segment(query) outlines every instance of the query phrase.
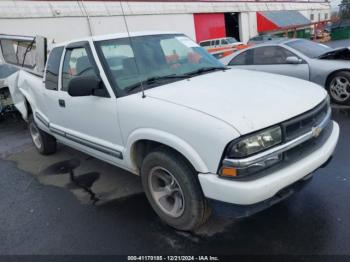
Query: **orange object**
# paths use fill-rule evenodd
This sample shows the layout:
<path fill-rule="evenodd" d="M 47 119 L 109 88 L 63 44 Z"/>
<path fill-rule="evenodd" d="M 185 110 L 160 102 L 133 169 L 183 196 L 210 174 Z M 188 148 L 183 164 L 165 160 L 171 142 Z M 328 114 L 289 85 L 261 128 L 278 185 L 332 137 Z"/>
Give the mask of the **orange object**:
<path fill-rule="evenodd" d="M 192 53 L 188 53 L 188 59 L 189 63 L 196 64 L 198 64 L 200 59 L 203 57 L 199 56 L 201 55 L 195 52 L 190 52 Z"/>
<path fill-rule="evenodd" d="M 229 47 L 231 46 L 217 47 L 213 48 L 209 48 L 206 50 L 210 53 L 212 53 L 220 51 L 233 50 L 231 49 L 235 50 L 239 50 L 244 49 L 249 47 L 249 45 L 241 44 L 233 46 Z"/>
<path fill-rule="evenodd" d="M 237 169 L 232 167 L 223 167 L 221 170 L 221 176 L 230 177 L 236 177 L 237 175 Z"/>

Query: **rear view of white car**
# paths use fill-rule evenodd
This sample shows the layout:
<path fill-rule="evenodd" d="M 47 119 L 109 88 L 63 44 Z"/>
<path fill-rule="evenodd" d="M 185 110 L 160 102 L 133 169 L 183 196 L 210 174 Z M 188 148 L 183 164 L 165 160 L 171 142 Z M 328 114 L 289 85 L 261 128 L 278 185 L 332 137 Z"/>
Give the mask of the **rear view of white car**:
<path fill-rule="evenodd" d="M 339 134 L 338 124 L 332 120 L 328 94 L 316 84 L 293 78 L 243 70 L 229 70 L 198 45 L 182 34 L 171 33 L 147 32 L 128 35 L 122 34 L 86 38 L 57 45 L 51 50 L 46 67 L 44 79 L 21 70 L 8 80 L 22 92 L 28 109 L 20 111 L 29 122 L 30 130 L 35 146 L 41 154 L 53 154 L 56 150 L 56 143 L 60 142 L 127 170 L 140 176 L 145 193 L 154 210 L 166 223 L 180 230 L 192 230 L 205 223 L 212 209 L 226 207 L 235 213 L 236 217 L 250 215 L 284 199 L 311 178 L 313 172 L 329 162 L 337 143 Z"/>

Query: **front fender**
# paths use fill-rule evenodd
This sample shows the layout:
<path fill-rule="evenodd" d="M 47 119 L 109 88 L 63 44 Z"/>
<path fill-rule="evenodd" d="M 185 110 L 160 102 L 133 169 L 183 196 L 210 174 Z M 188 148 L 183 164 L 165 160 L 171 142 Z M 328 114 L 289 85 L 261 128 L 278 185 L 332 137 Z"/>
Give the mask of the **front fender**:
<path fill-rule="evenodd" d="M 200 156 L 192 146 L 184 140 L 173 134 L 159 130 L 148 128 L 139 128 L 141 129 L 134 130 L 129 136 L 126 142 L 125 153 L 124 152 L 126 164 L 136 170 L 137 169 L 131 158 L 133 147 L 137 141 L 144 140 L 149 140 L 157 142 L 165 145 L 170 147 L 174 149 L 183 155 L 193 166 L 198 172 L 203 173 L 208 173 L 209 171 L 208 167 Z"/>

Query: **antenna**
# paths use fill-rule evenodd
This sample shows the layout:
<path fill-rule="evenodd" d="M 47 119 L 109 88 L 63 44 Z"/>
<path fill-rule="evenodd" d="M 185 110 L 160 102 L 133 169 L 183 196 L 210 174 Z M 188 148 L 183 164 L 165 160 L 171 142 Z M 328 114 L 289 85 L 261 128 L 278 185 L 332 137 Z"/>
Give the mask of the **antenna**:
<path fill-rule="evenodd" d="M 94 35 L 93 34 L 91 24 L 90 17 L 86 9 L 84 4 L 84 0 L 78 0 L 77 1 L 77 3 L 80 9 L 83 14 L 85 13 L 86 18 L 87 20 L 90 36 Z M 81 3 L 79 2 L 81 1 Z"/>
<path fill-rule="evenodd" d="M 127 22 L 123 6 L 122 1 L 120 0 L 119 2 L 121 9 L 123 17 L 124 22 L 126 27 L 127 32 L 130 45 L 134 53 L 135 53 L 132 39 Z M 140 82 L 141 90 L 142 94 L 142 98 L 144 98 L 146 97 L 144 91 L 143 81 L 141 79 Z M 141 75 L 141 71 L 138 65 L 136 60 L 136 56 L 134 56 L 134 61 L 138 74 Z"/>

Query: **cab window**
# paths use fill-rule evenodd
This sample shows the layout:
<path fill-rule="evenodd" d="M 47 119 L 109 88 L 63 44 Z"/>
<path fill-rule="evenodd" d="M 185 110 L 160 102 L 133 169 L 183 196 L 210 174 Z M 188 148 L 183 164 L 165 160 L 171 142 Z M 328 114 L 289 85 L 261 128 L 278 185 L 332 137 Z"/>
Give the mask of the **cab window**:
<path fill-rule="evenodd" d="M 244 52 L 243 52 L 237 56 L 232 59 L 229 64 L 230 66 L 239 65 L 250 65 L 252 60 L 253 51 L 251 49 Z"/>
<path fill-rule="evenodd" d="M 46 89 L 51 90 L 58 90 L 58 79 L 60 64 L 61 59 L 64 48 L 62 47 L 55 47 L 57 48 L 53 48 L 49 55 L 46 68 L 45 87 Z"/>
<path fill-rule="evenodd" d="M 210 41 L 204 41 L 206 42 L 201 42 L 200 45 L 201 46 L 203 47 L 210 46 Z"/>
<path fill-rule="evenodd" d="M 295 56 L 294 54 L 282 47 L 276 46 L 268 46 L 264 47 L 259 47 L 251 50 L 254 50 L 253 60 L 253 64 L 256 65 L 261 65 L 278 64 L 282 64 L 286 63 L 286 58 L 290 56 Z"/>
<path fill-rule="evenodd" d="M 228 45 L 229 44 L 227 40 L 226 39 L 222 39 L 224 40 L 221 40 L 221 44 L 224 45 Z"/>
<path fill-rule="evenodd" d="M 64 91 L 68 90 L 69 83 L 73 78 L 81 76 L 97 76 L 93 65 L 89 59 L 86 48 L 82 47 L 72 49 L 67 49 L 64 59 L 62 73 L 62 86 L 61 90 Z"/>

